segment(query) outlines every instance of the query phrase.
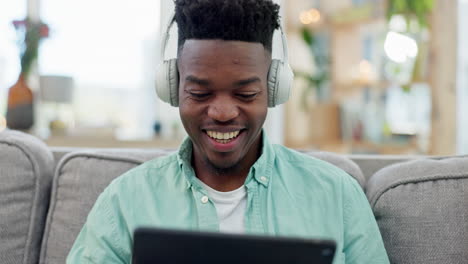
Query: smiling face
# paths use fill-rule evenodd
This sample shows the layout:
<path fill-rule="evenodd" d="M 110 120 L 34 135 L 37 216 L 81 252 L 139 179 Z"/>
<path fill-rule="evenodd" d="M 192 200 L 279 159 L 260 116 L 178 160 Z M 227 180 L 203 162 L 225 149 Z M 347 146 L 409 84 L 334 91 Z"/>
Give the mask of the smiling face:
<path fill-rule="evenodd" d="M 179 93 L 179 111 L 184 126 L 193 143 L 193 155 L 195 164 L 203 164 L 218 170 L 234 168 L 249 169 L 259 156 L 261 143 L 261 130 L 267 114 L 267 75 L 271 60 L 270 53 L 259 43 L 236 41 L 210 40 L 186 40 L 179 56 L 178 63 L 180 80 Z"/>

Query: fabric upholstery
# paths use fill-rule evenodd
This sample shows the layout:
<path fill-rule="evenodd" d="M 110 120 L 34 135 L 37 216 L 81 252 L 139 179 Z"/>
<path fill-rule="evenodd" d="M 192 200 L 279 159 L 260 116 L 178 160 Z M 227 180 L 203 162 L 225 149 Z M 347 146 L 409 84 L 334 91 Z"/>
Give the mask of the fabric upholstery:
<path fill-rule="evenodd" d="M 88 213 L 94 204 L 98 196 L 113 179 L 134 167 L 146 161 L 168 153 L 164 151 L 106 151 L 97 151 L 75 152 L 66 155 L 57 166 L 54 177 L 52 191 L 50 209 L 47 218 L 47 223 L 44 234 L 44 239 L 42 243 L 40 262 L 45 264 L 64 263 L 67 255 L 75 239 L 86 219 Z"/>
<path fill-rule="evenodd" d="M 367 187 L 367 195 L 381 231 L 391 263 L 423 263 L 427 264 L 454 263 L 468 263 L 468 158 L 457 157 L 437 160 L 431 159 L 423 159 L 396 164 L 378 171 L 369 181 Z"/>
<path fill-rule="evenodd" d="M 146 161 L 173 152 L 169 150 L 152 151 L 132 150 L 97 150 L 70 153 L 65 156 L 58 165 L 54 176 L 50 206 L 41 254 L 40 262 L 45 264 L 64 263 L 65 259 L 89 212 L 98 196 L 112 180 L 132 168 Z M 341 168 L 355 177 L 363 177 L 358 167 L 352 161 L 341 156 L 329 153 L 307 153 L 310 155 L 329 162 Z"/>
<path fill-rule="evenodd" d="M 358 165 L 362 172 L 366 181 L 379 170 L 390 165 L 416 159 L 423 158 L 420 156 L 398 155 L 376 155 L 355 154 L 346 156 L 346 157 L 350 159 Z"/>
<path fill-rule="evenodd" d="M 0 264 L 28 264 L 37 263 L 44 228 L 53 172 L 53 157 L 51 152 L 43 142 L 27 134 L 17 131 L 7 130 L 0 133 Z"/>

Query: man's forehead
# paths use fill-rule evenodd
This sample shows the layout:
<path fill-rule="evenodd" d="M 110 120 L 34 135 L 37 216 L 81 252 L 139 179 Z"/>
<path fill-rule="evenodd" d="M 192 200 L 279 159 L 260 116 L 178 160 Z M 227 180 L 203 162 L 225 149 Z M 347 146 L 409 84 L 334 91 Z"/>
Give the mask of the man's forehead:
<path fill-rule="evenodd" d="M 268 66 L 271 60 L 268 50 L 267 52 L 261 43 L 257 43 L 238 41 L 210 40 L 187 40 L 179 55 L 179 67 L 183 68 L 187 66 L 198 68 L 212 68 L 229 66 L 248 67 L 256 68 Z"/>
<path fill-rule="evenodd" d="M 256 42 L 250 42 L 231 40 L 207 39 L 188 39 L 183 45 L 183 46 L 179 52 L 179 57 L 186 56 L 188 55 L 191 58 L 197 58 L 208 55 L 217 53 L 218 54 L 225 54 L 230 55 L 234 53 L 240 58 L 235 62 L 240 62 L 241 59 L 264 58 L 265 56 L 268 57 L 270 52 L 264 48 L 263 44 Z"/>

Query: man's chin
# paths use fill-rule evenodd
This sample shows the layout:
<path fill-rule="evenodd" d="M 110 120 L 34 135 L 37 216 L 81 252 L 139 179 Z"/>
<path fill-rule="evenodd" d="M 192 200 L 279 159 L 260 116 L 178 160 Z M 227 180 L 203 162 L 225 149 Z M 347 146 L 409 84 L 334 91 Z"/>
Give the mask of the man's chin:
<path fill-rule="evenodd" d="M 239 166 L 239 162 L 238 160 L 218 159 L 212 159 L 208 158 L 206 161 L 207 163 L 212 169 L 222 171 L 230 171 L 234 170 Z"/>

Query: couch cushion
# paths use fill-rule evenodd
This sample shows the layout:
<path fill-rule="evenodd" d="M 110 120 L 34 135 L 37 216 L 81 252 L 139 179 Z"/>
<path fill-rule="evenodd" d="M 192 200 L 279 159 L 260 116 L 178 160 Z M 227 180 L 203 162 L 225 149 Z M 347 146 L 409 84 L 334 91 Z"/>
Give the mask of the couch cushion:
<path fill-rule="evenodd" d="M 441 160 L 427 159 L 417 160 L 398 164 L 382 169 L 372 176 L 367 185 L 367 194 L 381 231 L 386 248 L 392 263 L 468 263 L 468 158 L 455 157 Z"/>
<path fill-rule="evenodd" d="M 105 151 L 101 150 L 76 152 L 70 153 L 64 156 L 57 166 L 54 177 L 52 190 L 50 210 L 47 217 L 47 221 L 41 253 L 40 262 L 45 264 L 64 263 L 70 249 L 75 239 L 82 227 L 86 219 L 88 213 L 91 209 L 99 195 L 113 179 L 134 167 L 148 160 L 167 154 L 167 151 L 118 150 L 111 150 Z"/>
<path fill-rule="evenodd" d="M 361 154 L 354 154 L 346 156 L 354 162 L 355 162 L 362 172 L 365 180 L 366 181 L 379 170 L 390 165 L 416 159 L 421 159 L 423 156 L 399 155 L 383 155 Z"/>
<path fill-rule="evenodd" d="M 167 150 L 153 151 L 131 150 L 97 150 L 68 153 L 59 163 L 56 170 L 53 183 L 50 209 L 48 215 L 40 262 L 45 264 L 64 263 L 70 249 L 97 197 L 113 179 L 143 162 L 173 152 Z M 351 174 L 363 177 L 357 165 L 345 157 L 327 153 L 307 153 L 341 167 L 346 171 Z"/>
<path fill-rule="evenodd" d="M 0 264 L 22 264 L 37 263 L 39 256 L 41 242 L 44 229 L 53 172 L 53 156 L 44 143 L 30 135 L 21 132 L 6 130 L 0 133 Z"/>

